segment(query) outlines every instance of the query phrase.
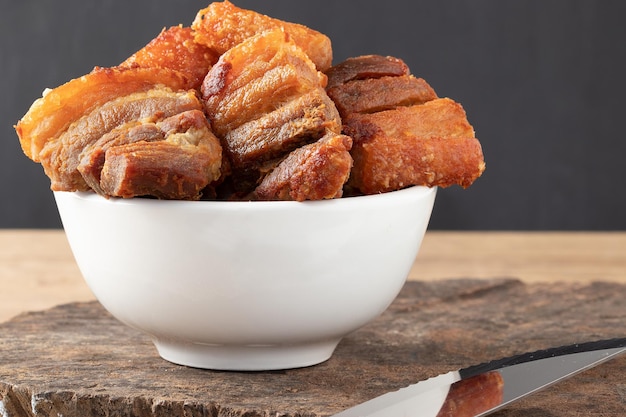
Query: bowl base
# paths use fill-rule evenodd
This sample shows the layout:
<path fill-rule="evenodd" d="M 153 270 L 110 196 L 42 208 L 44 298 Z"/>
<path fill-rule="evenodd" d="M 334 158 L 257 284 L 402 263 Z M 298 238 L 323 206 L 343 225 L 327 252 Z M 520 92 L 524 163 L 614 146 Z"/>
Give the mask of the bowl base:
<path fill-rule="evenodd" d="M 332 355 L 340 340 L 328 340 L 319 342 L 291 345 L 225 345 L 192 343 L 159 339 L 155 339 L 154 343 L 160 356 L 167 361 L 177 364 L 196 368 L 232 371 L 262 371 L 298 368 L 316 365 L 329 359 Z"/>

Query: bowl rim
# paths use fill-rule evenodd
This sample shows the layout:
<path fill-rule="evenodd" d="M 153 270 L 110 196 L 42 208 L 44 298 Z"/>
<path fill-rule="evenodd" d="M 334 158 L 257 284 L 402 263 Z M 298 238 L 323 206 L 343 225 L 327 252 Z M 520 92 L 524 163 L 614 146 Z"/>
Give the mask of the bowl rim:
<path fill-rule="evenodd" d="M 380 202 L 401 198 L 416 194 L 426 197 L 437 190 L 437 186 L 431 187 L 419 185 L 415 185 L 398 190 L 375 194 L 343 197 L 333 199 L 298 201 L 258 201 L 248 200 L 234 201 L 212 200 L 169 200 L 137 197 L 131 198 L 105 197 L 91 191 L 53 191 L 55 196 L 63 195 L 88 202 L 104 204 L 128 206 L 174 206 L 178 208 L 208 206 L 215 208 L 231 208 L 235 209 L 248 208 L 285 208 L 338 207 L 347 205 Z"/>

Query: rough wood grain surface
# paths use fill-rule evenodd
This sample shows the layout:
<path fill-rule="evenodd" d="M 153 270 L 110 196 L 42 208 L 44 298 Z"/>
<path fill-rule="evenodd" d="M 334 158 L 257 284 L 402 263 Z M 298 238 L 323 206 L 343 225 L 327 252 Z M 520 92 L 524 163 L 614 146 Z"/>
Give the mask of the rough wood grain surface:
<path fill-rule="evenodd" d="M 25 416 L 200 416 L 211 417 L 328 416 L 373 397 L 440 373 L 500 357 L 553 346 L 626 335 L 626 285 L 614 283 L 570 284 L 523 284 L 517 280 L 497 279 L 493 280 L 451 280 L 432 282 L 409 282 L 392 306 L 378 319 L 344 339 L 331 359 L 322 364 L 308 368 L 271 372 L 217 372 L 177 366 L 160 359 L 148 338 L 114 319 L 96 302 L 66 304 L 42 312 L 22 314 L 0 326 L 0 415 L 4 417 Z M 526 399 L 496 414 L 500 416 L 626 416 L 626 357 L 621 357 Z"/>

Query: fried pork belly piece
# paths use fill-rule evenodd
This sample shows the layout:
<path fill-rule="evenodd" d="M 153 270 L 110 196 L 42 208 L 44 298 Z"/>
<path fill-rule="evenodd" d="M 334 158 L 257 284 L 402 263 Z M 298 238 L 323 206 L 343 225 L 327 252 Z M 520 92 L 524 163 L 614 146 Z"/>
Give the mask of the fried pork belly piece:
<path fill-rule="evenodd" d="M 224 141 L 232 158 L 232 164 L 236 167 L 242 168 L 262 165 L 266 162 L 280 157 L 322 135 L 327 130 L 339 132 L 339 125 L 336 110 L 333 103 L 320 87 L 310 92 L 294 99 L 277 109 L 262 115 L 227 132 L 224 136 Z"/>
<path fill-rule="evenodd" d="M 334 102 L 342 118 L 346 117 L 354 113 L 373 113 L 391 109 L 401 106 L 407 106 L 424 103 L 437 98 L 436 93 L 425 80 L 408 75 L 386 77 L 350 81 L 345 84 L 328 89 L 328 94 Z"/>
<path fill-rule="evenodd" d="M 195 200 L 200 198 L 200 193 L 209 182 L 205 168 L 212 158 L 210 151 L 193 147 L 182 147 L 165 141 L 145 143 L 133 143 L 112 148 L 107 153 L 106 162 L 102 170 L 101 187 L 106 195 L 127 198 L 139 196 L 152 196 L 162 199 Z"/>
<path fill-rule="evenodd" d="M 304 52 L 290 39 L 289 35 L 279 29 L 250 38 L 223 54 L 207 75 L 201 89 L 207 112 L 215 132 L 218 136 L 222 136 L 246 122 L 272 111 L 288 101 L 317 88 L 325 87 L 326 76 L 319 72 Z"/>
<path fill-rule="evenodd" d="M 335 103 L 343 119 L 354 113 L 372 113 L 391 109 L 401 106 L 407 106 L 424 103 L 437 98 L 436 93 L 426 81 L 410 74 L 408 66 L 402 60 L 393 57 L 376 55 L 367 55 L 351 58 L 329 69 L 326 73 L 328 77 L 327 93 Z"/>
<path fill-rule="evenodd" d="M 100 186 L 101 172 L 105 162 L 105 157 L 107 149 L 126 144 L 138 142 L 146 142 L 161 141 L 165 139 L 164 133 L 159 129 L 157 125 L 150 120 L 144 121 L 133 121 L 122 125 L 105 134 L 94 143 L 85 147 L 80 154 L 78 158 L 79 162 L 77 169 L 88 186 L 93 190 L 102 195 L 106 195 Z"/>
<path fill-rule="evenodd" d="M 193 30 L 189 27 L 184 27 L 179 25 L 165 29 L 145 46 L 120 64 L 120 68 L 135 67 L 153 68 L 152 67 L 172 69 L 185 75 L 190 83 L 184 88 L 188 89 L 193 88 L 198 89 L 210 68 L 216 63 L 219 56 L 215 51 L 204 45 L 195 42 Z"/>
<path fill-rule="evenodd" d="M 371 114 L 355 114 L 344 120 L 344 133 L 351 136 L 354 142 L 351 153 L 354 160 L 354 166 L 348 185 L 366 194 L 380 193 L 399 189 L 413 185 L 437 186 L 444 187 L 457 184 L 465 188 L 472 184 L 484 171 L 485 165 L 481 147 L 461 105 L 450 99 L 444 98 L 432 100 L 424 104 L 398 108 Z"/>
<path fill-rule="evenodd" d="M 385 77 L 402 76 L 411 74 L 409 68 L 403 60 L 394 57 L 377 55 L 363 55 L 361 56 L 348 58 L 344 61 L 324 71 L 328 77 L 328 83 L 327 88 L 331 88 L 342 85 L 351 81 Z"/>
<path fill-rule="evenodd" d="M 102 195 L 128 198 L 136 196 L 149 195 L 160 198 L 177 199 L 196 199 L 200 197 L 200 191 L 219 178 L 222 154 L 219 141 L 210 130 L 209 124 L 203 112 L 199 110 L 189 110 L 159 121 L 147 120 L 126 124 L 102 136 L 97 142 L 83 150 L 78 170 L 91 188 Z M 153 145 L 146 142 L 168 142 L 168 145 Z M 136 143 L 138 146 L 125 146 Z"/>
<path fill-rule="evenodd" d="M 247 39 L 263 32 L 279 28 L 290 35 L 298 46 L 303 49 L 321 72 L 330 67 L 332 62 L 332 52 L 331 41 L 326 35 L 302 25 L 283 21 L 249 10 L 239 8 L 228 1 L 211 3 L 208 7 L 199 11 L 191 26 L 195 33 L 195 38 L 198 43 L 204 44 L 222 54 Z"/>
<path fill-rule="evenodd" d="M 113 146 L 105 150 L 104 162 L 101 170 L 99 185 L 104 195 L 128 198 L 147 195 L 163 199 L 174 199 L 195 200 L 201 198 L 201 192 L 212 182 L 220 177 L 221 155 L 221 147 L 218 140 L 210 130 L 203 113 L 196 111 L 189 111 L 157 123 L 158 128 L 167 136 L 164 140 L 148 142 L 142 141 Z"/>
<path fill-rule="evenodd" d="M 329 69 L 326 73 L 328 77 L 327 91 L 339 110 L 343 121 L 342 133 L 352 136 L 354 142 L 351 153 L 355 163 L 347 187 L 350 193 L 372 194 L 396 190 L 413 185 L 437 186 L 444 187 L 456 184 L 467 188 L 481 175 L 485 168 L 481 147 L 461 105 L 449 99 L 440 99 L 432 87 L 424 80 L 410 74 L 408 66 L 398 58 L 375 55 L 366 55 L 349 59 Z"/>
<path fill-rule="evenodd" d="M 59 135 L 80 118 L 109 101 L 128 94 L 147 91 L 160 84 L 175 90 L 184 89 L 189 83 L 188 79 L 181 73 L 163 68 L 102 68 L 96 67 L 92 72 L 79 78 L 74 79 L 54 89 L 45 91 L 42 97 L 36 100 L 25 115 L 15 126 L 24 153 L 35 162 L 40 162 L 40 153 L 46 144 L 57 139 Z"/>
<path fill-rule="evenodd" d="M 301 147 L 316 142 L 329 132 L 340 134 L 341 121 L 338 111 L 324 89 L 326 76 L 317 70 L 313 63 L 281 28 L 251 37 L 224 53 L 208 73 L 201 88 L 207 114 L 211 121 L 213 130 L 220 139 L 232 170 L 231 183 L 238 194 L 250 193 L 267 173 L 273 170 L 280 160 Z"/>
<path fill-rule="evenodd" d="M 71 124 L 59 137 L 46 143 L 39 155 L 44 170 L 51 180 L 51 189 L 57 191 L 86 191 L 90 188 L 78 169 L 84 150 L 109 133 L 126 125 L 135 121 L 152 120 L 169 117 L 190 110 L 202 110 L 202 105 L 193 90 L 176 92 L 166 87 L 159 86 L 147 91 L 133 93 L 115 98 L 88 112 Z"/>
<path fill-rule="evenodd" d="M 274 169 L 263 180 L 254 193 L 255 198 L 261 200 L 293 200 L 297 201 L 329 199 L 342 197 L 343 187 L 349 176 L 352 165 L 352 159 L 349 153 L 352 143 L 352 139 L 345 135 L 329 133 L 317 142 L 301 147 L 291 153 Z"/>
<path fill-rule="evenodd" d="M 163 198 L 198 199 L 200 189 L 219 178 L 222 154 L 219 140 L 213 135 L 203 110 L 204 106 L 195 90 L 187 90 L 189 79 L 177 71 L 165 68 L 145 68 L 133 66 L 126 68 L 96 69 L 90 73 L 50 91 L 35 103 L 16 127 L 25 153 L 42 165 L 51 182 L 51 189 L 57 191 L 82 191 L 93 190 L 106 196 L 152 195 Z M 157 165 L 158 159 L 142 159 L 143 168 L 125 176 L 107 174 L 106 188 L 102 182 L 102 172 L 121 172 L 108 167 L 120 165 L 106 159 L 109 151 L 116 149 L 112 154 L 117 158 L 124 153 L 118 147 L 136 145 L 126 150 L 136 152 L 138 147 L 157 148 L 159 152 L 148 151 L 136 153 L 164 156 L 166 149 L 178 163 L 164 159 Z M 109 187 L 111 177 L 118 179 L 118 187 Z M 143 184 L 134 191 L 130 184 Z M 180 167 L 175 171 L 167 172 L 173 165 Z M 196 172 L 200 166 L 204 174 L 200 177 Z M 138 179 L 137 173 L 144 173 L 146 178 Z M 158 169 L 164 170 L 159 176 L 155 174 Z M 164 142 L 157 146 L 151 144 Z"/>

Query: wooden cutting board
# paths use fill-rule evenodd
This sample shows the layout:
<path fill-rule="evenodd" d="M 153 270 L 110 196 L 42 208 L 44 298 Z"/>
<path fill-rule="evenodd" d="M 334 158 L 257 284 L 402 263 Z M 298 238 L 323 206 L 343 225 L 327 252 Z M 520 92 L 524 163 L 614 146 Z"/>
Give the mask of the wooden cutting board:
<path fill-rule="evenodd" d="M 3 417 L 26 416 L 184 416 L 227 417 L 328 416 L 368 399 L 441 373 L 497 358 L 553 346 L 592 340 L 626 336 L 626 285 L 612 283 L 574 284 L 525 284 L 513 279 L 479 280 L 460 279 L 434 282 L 409 282 L 389 309 L 378 319 L 344 339 L 331 359 L 322 364 L 308 368 L 269 372 L 217 372 L 179 366 L 161 360 L 147 336 L 119 323 L 96 302 L 66 304 L 41 312 L 26 313 L 0 325 L 0 413 Z M 626 357 L 620 357 L 513 405 L 496 415 L 503 416 L 626 416 Z"/>

